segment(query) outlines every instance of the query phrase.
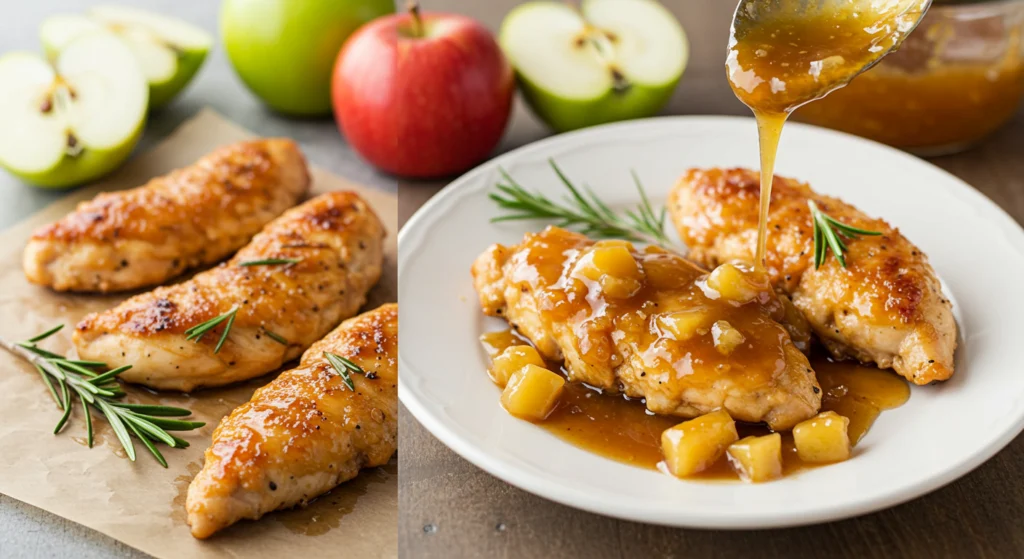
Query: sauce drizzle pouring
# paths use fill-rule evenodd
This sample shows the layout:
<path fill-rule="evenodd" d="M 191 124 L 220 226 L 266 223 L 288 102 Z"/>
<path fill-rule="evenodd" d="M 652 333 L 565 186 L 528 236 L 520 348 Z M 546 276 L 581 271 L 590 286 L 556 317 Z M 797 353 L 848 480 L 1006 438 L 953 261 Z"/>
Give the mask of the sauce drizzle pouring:
<path fill-rule="evenodd" d="M 785 121 L 794 110 L 843 86 L 897 47 L 918 22 L 929 5 L 931 0 L 838 1 L 810 2 L 806 0 L 741 0 L 733 20 L 726 65 L 728 79 L 736 96 L 753 111 L 758 125 L 761 171 L 760 207 L 755 267 L 764 270 L 768 214 L 777 148 Z"/>

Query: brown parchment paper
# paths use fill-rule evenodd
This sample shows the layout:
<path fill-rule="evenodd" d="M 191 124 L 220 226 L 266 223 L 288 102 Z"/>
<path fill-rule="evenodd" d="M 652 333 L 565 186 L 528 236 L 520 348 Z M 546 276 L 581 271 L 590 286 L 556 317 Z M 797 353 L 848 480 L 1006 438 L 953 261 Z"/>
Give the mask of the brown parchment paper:
<path fill-rule="evenodd" d="M 184 521 L 185 490 L 201 464 L 213 430 L 221 417 L 249 398 L 255 389 L 273 379 L 273 374 L 234 387 L 196 392 L 191 395 L 149 392 L 130 387 L 128 401 L 155 402 L 192 408 L 196 419 L 208 423 L 202 429 L 181 434 L 192 446 L 182 450 L 160 447 L 170 467 L 164 470 L 137 440 L 137 462 L 128 461 L 105 421 L 95 413 L 96 447 L 87 449 L 82 412 L 78 401 L 70 422 L 58 436 L 51 433 L 60 414 L 35 369 L 0 349 L 0 492 L 101 532 L 145 552 L 161 558 L 258 557 L 397 557 L 397 460 L 382 468 L 370 469 L 302 509 L 272 513 L 258 522 L 244 521 L 205 541 L 193 540 Z M 133 159 L 112 178 L 72 194 L 0 235 L 0 334 L 12 341 L 23 340 L 60 322 L 66 328 L 43 345 L 58 352 L 69 352 L 71 327 L 85 314 L 111 307 L 126 296 L 106 297 L 58 294 L 27 283 L 21 271 L 21 251 L 34 228 L 57 219 L 99 192 L 138 186 L 150 178 L 187 165 L 218 146 L 250 137 L 249 133 L 207 109 L 184 124 L 154 149 Z M 397 299 L 396 269 L 397 197 L 356 185 L 320 169 L 314 169 L 314 194 L 341 189 L 356 190 L 369 201 L 388 228 L 386 263 L 381 283 L 373 290 L 366 308 Z"/>

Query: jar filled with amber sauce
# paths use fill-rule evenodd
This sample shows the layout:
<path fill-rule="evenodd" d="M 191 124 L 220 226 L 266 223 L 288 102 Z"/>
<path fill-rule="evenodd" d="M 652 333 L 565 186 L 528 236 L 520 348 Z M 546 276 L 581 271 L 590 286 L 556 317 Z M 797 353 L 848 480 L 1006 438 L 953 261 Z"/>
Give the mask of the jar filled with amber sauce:
<path fill-rule="evenodd" d="M 954 153 L 968 148 L 1003 125 L 1014 115 L 1024 92 L 1024 0 L 957 2 L 936 0 L 917 29 L 906 39 L 901 48 L 839 90 L 798 110 L 794 116 L 798 120 L 859 135 L 924 156 Z"/>

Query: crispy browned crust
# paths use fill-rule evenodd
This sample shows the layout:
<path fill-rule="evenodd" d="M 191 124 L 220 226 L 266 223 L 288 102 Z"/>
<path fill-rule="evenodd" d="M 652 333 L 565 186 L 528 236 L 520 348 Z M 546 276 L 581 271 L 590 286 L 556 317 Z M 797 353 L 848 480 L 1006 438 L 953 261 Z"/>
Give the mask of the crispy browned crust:
<path fill-rule="evenodd" d="M 34 233 L 25 251 L 24 270 L 29 280 L 58 290 L 107 292 L 132 289 L 160 283 L 188 269 L 214 263 L 242 246 L 267 223 L 298 202 L 308 190 L 310 178 L 303 155 L 295 143 L 286 139 L 262 139 L 225 146 L 209 154 L 190 166 L 151 180 L 143 186 L 130 190 L 101 194 L 92 200 L 80 204 L 76 210 L 59 221 L 41 228 Z"/>
<path fill-rule="evenodd" d="M 282 374 L 222 420 L 213 435 L 212 445 L 205 453 L 205 465 L 189 487 L 187 501 L 188 521 L 196 538 L 204 538 L 242 518 L 255 519 L 270 511 L 304 503 L 356 475 L 361 468 L 385 465 L 397 448 L 397 366 L 398 306 L 390 303 L 346 321 L 305 353 L 299 366 Z M 350 374 L 355 390 L 350 390 L 324 356 L 324 351 L 344 357 L 359 365 L 366 374 Z"/>
<path fill-rule="evenodd" d="M 335 192 L 319 196 L 291 210 L 270 224 L 231 260 L 184 282 L 132 297 L 114 309 L 85 317 L 77 326 L 73 338 L 80 355 L 113 365 L 135 364 L 122 378 L 157 388 L 188 390 L 198 386 L 211 386 L 242 380 L 269 372 L 300 353 L 345 318 L 353 315 L 365 301 L 366 294 L 381 275 L 383 226 L 370 207 L 354 192 Z M 228 312 L 238 308 L 227 342 L 219 352 L 214 351 L 224 325 L 197 341 L 186 341 L 186 330 Z M 298 263 L 250 266 L 240 264 L 265 259 L 298 259 Z M 287 346 L 268 337 L 267 330 L 287 339 Z"/>
<path fill-rule="evenodd" d="M 956 337 L 950 302 L 942 295 L 940 285 L 924 253 L 884 220 L 870 217 L 840 199 L 815 193 L 808 184 L 776 175 L 772 188 L 765 264 L 776 286 L 794 295 L 794 301 L 807 315 L 820 315 L 817 325 L 814 316 L 809 316 L 819 336 L 836 356 L 851 356 L 886 367 L 894 366 L 901 374 L 919 384 L 946 379 L 953 374 L 953 351 Z M 687 170 L 669 196 L 670 213 L 683 241 L 691 248 L 690 258 L 710 268 L 728 260 L 753 260 L 757 234 L 760 187 L 759 174 L 751 169 L 710 169 Z M 919 332 L 918 336 L 931 344 L 942 338 L 942 350 L 915 364 L 873 359 L 871 352 L 855 343 L 844 344 L 834 324 L 844 319 L 825 315 L 812 308 L 817 303 L 845 316 L 859 314 L 873 326 Z M 846 239 L 846 269 L 830 253 L 820 269 L 813 268 L 813 226 L 808 201 L 812 199 L 823 212 L 849 225 L 883 234 Z"/>

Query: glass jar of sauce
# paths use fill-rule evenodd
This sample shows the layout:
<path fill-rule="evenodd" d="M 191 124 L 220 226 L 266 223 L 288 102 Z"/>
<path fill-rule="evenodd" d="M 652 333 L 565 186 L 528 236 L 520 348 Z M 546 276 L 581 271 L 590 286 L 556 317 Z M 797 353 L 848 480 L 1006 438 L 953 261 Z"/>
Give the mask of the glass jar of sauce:
<path fill-rule="evenodd" d="M 794 116 L 798 120 L 859 135 L 924 156 L 947 154 L 964 150 L 994 131 L 1014 115 L 1024 91 L 1024 0 L 993 0 L 974 2 L 936 0 L 917 29 L 906 39 L 901 48 L 843 88 L 798 110 Z"/>

